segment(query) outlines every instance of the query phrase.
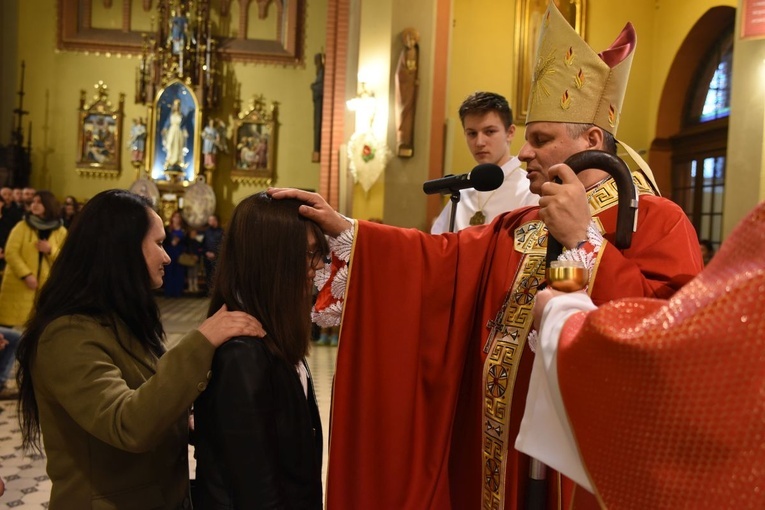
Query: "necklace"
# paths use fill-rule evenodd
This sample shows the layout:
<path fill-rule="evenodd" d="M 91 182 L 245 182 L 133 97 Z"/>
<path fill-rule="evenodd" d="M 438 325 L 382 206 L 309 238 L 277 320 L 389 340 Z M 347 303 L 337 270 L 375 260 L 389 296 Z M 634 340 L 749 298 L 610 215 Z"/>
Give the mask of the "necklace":
<path fill-rule="evenodd" d="M 483 210 L 491 199 L 498 188 L 491 192 L 483 203 L 484 204 L 479 205 L 478 210 L 470 217 L 469 224 L 472 226 L 485 224 L 486 220 L 486 216 Z M 505 179 L 506 180 L 516 171 L 521 167 L 517 166 L 509 173 Z"/>
<path fill-rule="evenodd" d="M 483 203 L 484 204 L 479 205 L 478 210 L 470 217 L 469 224 L 472 226 L 479 225 L 483 225 L 486 221 L 486 217 L 483 211 L 484 206 L 485 207 L 496 191 L 496 189 L 491 192 Z"/>

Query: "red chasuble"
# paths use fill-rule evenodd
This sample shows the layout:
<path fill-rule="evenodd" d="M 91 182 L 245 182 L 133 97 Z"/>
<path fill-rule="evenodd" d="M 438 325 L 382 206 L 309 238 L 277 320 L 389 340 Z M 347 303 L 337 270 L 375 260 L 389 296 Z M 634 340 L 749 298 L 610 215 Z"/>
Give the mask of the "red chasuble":
<path fill-rule="evenodd" d="M 576 315 L 566 322 L 559 344 L 557 371 L 563 402 L 582 458 L 602 504 L 609 508 L 765 509 L 765 206 L 763 202 L 735 229 L 706 269 L 668 302 L 648 299 L 623 299 L 585 315 Z"/>
<path fill-rule="evenodd" d="M 524 208 L 498 217 L 492 224 L 437 236 L 360 221 L 351 258 L 333 393 L 329 454 L 327 500 L 328 509 L 425 509 L 522 508 L 529 460 L 513 449 L 524 407 L 533 356 L 525 341 L 531 328 L 532 299 L 543 280 L 547 233 L 534 208 Z M 611 181 L 589 192 L 591 207 L 606 239 L 599 250 L 589 289 L 596 303 L 627 296 L 667 297 L 702 269 L 696 233 L 683 212 L 668 200 L 644 195 L 640 199 L 638 228 L 630 248 L 621 253 L 608 241 L 616 228 L 615 188 Z M 552 476 L 550 506 L 557 507 L 558 476 Z"/>

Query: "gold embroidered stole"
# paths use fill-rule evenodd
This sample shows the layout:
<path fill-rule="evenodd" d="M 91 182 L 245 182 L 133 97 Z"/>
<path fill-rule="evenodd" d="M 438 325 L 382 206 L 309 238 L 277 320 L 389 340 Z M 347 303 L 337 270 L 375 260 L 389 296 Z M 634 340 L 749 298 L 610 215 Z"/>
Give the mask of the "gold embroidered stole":
<path fill-rule="evenodd" d="M 514 233 L 514 251 L 523 254 L 503 304 L 494 320 L 490 320 L 486 325 L 490 330 L 484 349 L 487 357 L 484 363 L 483 376 L 484 395 L 482 443 L 483 453 L 483 468 L 482 509 L 504 509 L 508 451 L 512 451 L 515 438 L 509 438 L 510 413 L 514 388 L 519 365 L 533 321 L 531 312 L 534 298 L 541 284 L 545 279 L 545 262 L 548 232 L 542 221 L 536 220 L 522 224 Z M 618 204 L 617 188 L 613 179 L 609 179 L 587 193 L 592 215 L 602 233 L 604 227 L 595 215 Z M 633 180 L 640 194 L 654 194 L 641 173 L 633 173 Z"/>

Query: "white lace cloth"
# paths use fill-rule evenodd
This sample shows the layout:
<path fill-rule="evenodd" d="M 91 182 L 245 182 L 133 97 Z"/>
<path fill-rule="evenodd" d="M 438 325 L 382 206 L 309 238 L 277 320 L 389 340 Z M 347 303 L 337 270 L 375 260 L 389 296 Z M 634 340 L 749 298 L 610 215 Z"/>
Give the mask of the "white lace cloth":
<path fill-rule="evenodd" d="M 355 226 L 352 220 L 348 219 L 352 224 L 350 228 L 344 231 L 336 237 L 328 237 L 331 258 L 332 262 L 316 272 L 314 282 L 319 292 L 320 297 L 312 311 L 312 321 L 322 327 L 329 327 L 338 326 L 341 320 L 348 277 L 348 266 L 353 245 Z M 320 303 L 324 303 L 328 291 L 331 296 L 329 304 L 320 307 Z"/>

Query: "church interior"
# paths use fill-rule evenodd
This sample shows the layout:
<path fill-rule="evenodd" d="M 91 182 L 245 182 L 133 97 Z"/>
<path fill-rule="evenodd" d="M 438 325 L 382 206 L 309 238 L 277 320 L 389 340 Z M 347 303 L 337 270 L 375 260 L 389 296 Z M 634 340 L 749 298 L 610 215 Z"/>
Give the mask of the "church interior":
<path fill-rule="evenodd" d="M 178 197 L 202 174 L 214 192 L 216 208 L 224 223 L 238 200 L 271 185 L 316 190 L 344 214 L 363 219 L 380 218 L 387 224 L 426 229 L 443 205 L 438 196 L 426 197 L 420 187 L 427 179 L 470 171 L 474 163 L 464 145 L 457 109 L 464 97 L 477 90 L 495 91 L 510 99 L 518 129 L 510 150 L 516 154 L 523 142 L 523 74 L 522 33 L 529 39 L 529 13 L 547 2 L 476 2 L 472 1 L 374 2 L 330 0 L 290 2 L 234 2 L 228 1 L 188 2 L 187 10 L 205 6 L 204 20 L 189 19 L 189 27 L 209 24 L 209 46 L 204 39 L 191 44 L 200 53 L 192 65 L 186 62 L 183 77 L 162 74 L 158 62 L 168 53 L 171 10 L 182 3 L 141 0 L 76 2 L 35 0 L 3 2 L 0 77 L 0 143 L 9 147 L 17 134 L 30 152 L 29 183 L 37 189 L 50 189 L 58 196 L 72 195 L 83 201 L 104 188 L 129 188 L 142 176 L 158 183 L 163 196 Z M 572 1 L 586 41 L 596 50 L 607 47 L 627 21 L 634 24 L 639 40 L 626 96 L 618 137 L 637 150 L 652 167 L 663 194 L 680 203 L 681 194 L 694 196 L 682 204 L 703 237 L 718 242 L 763 196 L 763 41 L 744 30 L 752 24 L 744 8 L 753 2 L 670 0 L 630 2 L 615 9 L 608 1 Z M 198 129 L 194 137 L 181 187 L 173 190 L 171 177 L 151 172 L 149 157 L 160 152 L 160 119 L 155 96 L 171 82 L 189 80 L 196 96 L 204 84 L 209 97 L 195 97 Z M 120 145 L 110 165 L 86 164 L 81 103 L 93 104 L 101 82 L 115 110 L 121 108 Z M 396 152 L 395 71 L 407 27 L 418 32 L 417 90 L 411 155 Z M 242 127 L 264 128 L 263 116 L 276 105 L 275 141 L 268 169 L 242 170 L 241 151 L 249 143 Z M 377 159 L 385 169 L 363 168 L 378 173 L 375 180 L 350 170 L 349 142 L 354 133 L 371 131 L 384 151 Z M 700 123 L 702 108 L 717 67 L 711 60 L 721 63 L 727 92 L 724 114 Z M 723 157 L 724 181 L 690 183 L 680 176 L 693 164 Z M 201 133 L 211 120 L 224 131 L 214 167 L 207 169 L 203 160 Z M 141 165 L 135 166 L 127 143 L 134 118 L 148 124 L 149 143 Z M 348 100 L 371 96 L 365 107 L 351 112 Z M 321 106 L 316 145 L 314 118 L 320 102 Z M 314 100 L 313 84 L 321 90 L 321 100 Z M 9 182 L 13 173 L 7 168 L 3 177 Z M 25 115 L 13 115 L 20 105 Z M 209 81 L 198 86 L 199 75 Z M 318 87 L 320 59 L 322 86 Z M 233 134 L 236 121 L 241 133 Z"/>
<path fill-rule="evenodd" d="M 0 5 L 0 186 L 48 189 L 61 199 L 72 195 L 82 203 L 104 189 L 125 188 L 149 196 L 165 221 L 179 208 L 188 222 L 202 227 L 210 214 L 218 214 L 224 227 L 239 200 L 270 187 L 290 187 L 316 191 L 343 215 L 426 231 L 445 204 L 442 197 L 422 193 L 423 181 L 469 172 L 475 164 L 465 144 L 457 108 L 466 96 L 479 89 L 503 94 L 512 106 L 517 128 L 510 150 L 516 155 L 523 144 L 535 34 L 535 14 L 547 8 L 546 0 L 293 0 L 4 0 Z M 638 40 L 617 137 L 633 147 L 651 166 L 662 194 L 682 206 L 701 238 L 718 247 L 735 226 L 765 195 L 765 20 L 756 17 L 757 0 L 640 0 L 618 3 L 602 0 L 555 0 L 585 40 L 595 51 L 608 47 L 627 21 L 634 24 Z M 11 491 L 31 463 L 15 458 L 18 432 L 8 401 L 0 418 L 0 473 Z M 409 138 L 401 143 L 397 72 L 403 62 L 414 73 Z M 36 476 L 10 497 L 25 507 L 45 508 L 46 481 L 39 459 L 32 459 Z M 328 420 L 334 347 L 314 348 L 317 377 L 322 377 L 319 406 Z M 195 321 L 166 300 L 162 311 L 169 322 Z M 632 169 L 636 164 L 627 154 L 619 153 Z"/>

